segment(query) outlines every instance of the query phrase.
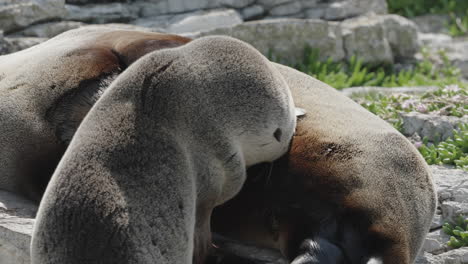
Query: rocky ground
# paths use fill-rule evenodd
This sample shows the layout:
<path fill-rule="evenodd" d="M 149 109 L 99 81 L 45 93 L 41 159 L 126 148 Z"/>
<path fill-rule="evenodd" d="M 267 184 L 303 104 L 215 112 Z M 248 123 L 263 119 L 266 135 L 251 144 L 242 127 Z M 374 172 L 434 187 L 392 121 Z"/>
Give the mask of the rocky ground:
<path fill-rule="evenodd" d="M 14 52 L 33 46 L 68 30 L 96 24 L 121 28 L 173 33 L 194 37 L 216 34 L 230 35 L 250 43 L 264 54 L 274 58 L 278 61 L 291 64 L 302 60 L 306 45 L 320 50 L 320 59 L 331 57 L 336 60 L 344 60 L 357 56 L 367 63 L 403 63 L 423 59 L 419 51 L 424 45 L 432 54 L 441 49 L 445 50 L 448 59 L 461 69 L 462 76 L 468 79 L 468 38 L 451 38 L 446 28 L 447 16 L 427 15 L 409 20 L 401 16 L 388 14 L 385 0 L 196 0 L 189 1 L 177 0 L 136 0 L 132 1 L 94 0 L 17 0 L 0 0 L 0 55 Z M 448 167 L 431 166 L 438 189 L 439 207 L 433 225 L 417 263 L 468 263 L 468 248 L 452 249 L 446 245 L 449 238 L 441 229 L 442 222 L 451 221 L 458 214 L 468 214 L 468 173 Z M 0 192 L 0 259 L 2 264 L 16 264 L 29 263 L 29 243 L 36 207 L 28 202 L 4 192 Z M 436 116 L 420 113 L 408 113 L 403 115 L 403 133 L 409 137 L 416 134 L 433 138 L 439 135 L 442 139 L 448 137 L 457 123 L 468 123 L 467 117 Z M 388 88 L 361 87 L 342 90 L 345 94 L 351 96 L 357 93 L 378 92 L 388 92 Z M 437 87 L 404 87 L 392 88 L 392 92 L 420 93 Z"/>

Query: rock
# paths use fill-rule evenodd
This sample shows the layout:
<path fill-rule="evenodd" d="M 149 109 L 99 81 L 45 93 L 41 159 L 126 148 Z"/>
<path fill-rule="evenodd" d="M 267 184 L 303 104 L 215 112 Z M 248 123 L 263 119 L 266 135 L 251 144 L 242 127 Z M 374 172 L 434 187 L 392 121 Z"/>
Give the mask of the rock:
<path fill-rule="evenodd" d="M 468 172 L 458 169 L 451 169 L 441 166 L 431 166 L 432 171 L 437 189 L 439 201 L 442 203 L 446 201 L 464 202 L 468 202 Z"/>
<path fill-rule="evenodd" d="M 396 58 L 413 58 L 414 56 L 420 49 L 417 32 L 417 28 L 416 24 L 409 20 L 401 16 L 397 15 L 387 15 L 383 16 L 378 16 L 382 24 L 384 29 L 385 35 L 391 47 L 393 53 Z"/>
<path fill-rule="evenodd" d="M 0 30 L 0 55 L 3 55 L 9 53 L 9 45 L 7 41 L 5 39 L 3 33 L 4 32 Z"/>
<path fill-rule="evenodd" d="M 242 19 L 239 14 L 234 10 L 210 10 L 212 11 L 205 12 L 195 15 L 188 16 L 177 22 L 168 26 L 167 31 L 173 33 L 178 33 L 176 34 L 191 32 L 206 31 L 215 29 L 221 27 L 231 27 L 242 23 Z"/>
<path fill-rule="evenodd" d="M 189 15 L 185 14 L 180 14 L 176 15 L 160 15 L 152 17 L 147 17 L 139 18 L 130 22 L 129 23 L 133 25 L 140 26 L 148 28 L 151 28 L 156 31 L 163 32 L 167 32 L 166 28 L 170 25 L 179 21 L 189 16 Z M 199 14 L 202 12 L 196 11 L 198 12 L 190 13 L 190 15 L 195 14 Z"/>
<path fill-rule="evenodd" d="M 443 51 L 450 63 L 460 69 L 462 77 L 468 78 L 468 37 L 462 37 L 454 38 L 451 42 L 447 37 L 438 41 L 430 42 L 426 44 L 429 49 L 429 54 L 438 54 L 438 51 Z M 415 57 L 419 60 L 423 60 L 424 56 L 421 54 L 419 54 Z M 440 62 L 440 58 L 433 58 L 436 60 L 438 59 Z"/>
<path fill-rule="evenodd" d="M 448 222 L 455 223 L 458 216 L 461 215 L 468 215 L 468 202 L 462 202 L 448 201 L 441 204 L 442 214 L 443 219 Z"/>
<path fill-rule="evenodd" d="M 18 35 L 32 37 L 47 38 L 51 38 L 57 35 L 66 31 L 84 26 L 85 24 L 81 22 L 69 21 L 62 21 L 58 22 L 52 22 L 35 25 L 27 28 L 14 35 Z"/>
<path fill-rule="evenodd" d="M 6 53 L 0 54 L 1 55 L 7 54 L 11 53 L 26 49 L 33 46 L 41 43 L 47 40 L 47 38 L 26 37 L 5 37 L 4 40 L 6 44 L 6 49 L 3 51 Z"/>
<path fill-rule="evenodd" d="M 324 18 L 328 20 L 340 20 L 353 17 L 371 12 L 378 14 L 387 14 L 387 4 L 385 0 L 348 0 L 341 2 L 333 2 L 325 11 Z"/>
<path fill-rule="evenodd" d="M 306 18 L 315 19 L 320 19 L 324 17 L 325 15 L 326 8 L 316 7 L 317 8 L 312 8 L 305 11 L 305 16 Z"/>
<path fill-rule="evenodd" d="M 183 13 L 183 12 L 199 10 L 205 9 L 209 9 L 213 8 L 220 7 L 219 3 L 217 1 L 207 0 L 193 0 L 189 1 L 183 0 L 168 0 L 167 3 L 167 12 L 170 13 Z"/>
<path fill-rule="evenodd" d="M 23 1 L 10 0 L 4 1 L 0 2 L 0 29 L 6 32 L 10 32 L 22 29 L 32 24 L 44 21 L 48 21 L 61 18 L 67 13 L 64 6 L 64 0 L 21 0 Z"/>
<path fill-rule="evenodd" d="M 468 78 L 468 38 L 459 38 L 451 42 L 446 42 L 438 46 L 440 49 L 444 50 L 447 57 L 454 65 L 460 69 L 463 77 Z"/>
<path fill-rule="evenodd" d="M 424 255 L 423 256 L 419 256 L 416 261 L 415 264 L 464 264 L 468 263 L 468 248 L 464 247 L 466 248 L 461 248 L 449 251 L 445 253 L 438 255 L 433 255 L 429 253 L 424 253 Z"/>
<path fill-rule="evenodd" d="M 91 4 L 95 4 L 100 3 L 98 4 L 106 3 L 123 2 L 127 2 L 127 0 L 66 0 L 66 3 L 69 4 L 78 5 Z"/>
<path fill-rule="evenodd" d="M 446 243 L 450 240 L 450 236 L 446 234 L 445 233 L 442 229 L 441 229 L 435 231 L 428 234 L 424 242 L 422 249 L 425 253 L 426 252 L 433 254 L 440 254 L 449 250 L 450 250 L 450 247 Z"/>
<path fill-rule="evenodd" d="M 438 228 L 428 234 L 422 248 L 422 253 L 417 259 L 415 263 L 424 264 L 438 264 L 445 263 L 449 264 L 456 263 L 468 263 L 468 248 L 454 249 L 449 247 L 447 243 L 451 237 L 447 235 L 439 228 L 443 223 L 452 221 L 461 213 L 468 213 L 468 172 L 443 166 L 431 165 L 432 174 L 438 196 L 438 199 L 441 211 L 439 211 L 434 218 L 432 228 Z"/>
<path fill-rule="evenodd" d="M 356 56 L 361 59 L 365 63 L 393 63 L 393 54 L 389 42 L 386 37 L 385 31 L 380 18 L 376 16 L 364 16 L 359 18 L 348 19 L 342 22 L 341 25 L 343 32 L 343 41 L 347 59 L 351 59 L 352 56 Z"/>
<path fill-rule="evenodd" d="M 403 121 L 402 133 L 407 136 L 410 136 L 416 133 L 422 138 L 427 137 L 431 141 L 441 141 L 447 139 L 453 135 L 453 130 L 456 128 L 457 124 L 464 123 L 468 123 L 468 115 L 461 118 L 452 116 L 442 116 L 418 113 L 419 112 L 411 112 L 409 113 L 400 113 Z"/>
<path fill-rule="evenodd" d="M 376 15 L 373 14 L 346 20 L 341 23 L 343 29 L 345 49 L 349 58 L 355 54 L 365 62 L 372 63 L 392 63 L 394 58 L 413 58 L 420 48 L 418 40 L 417 31 L 415 24 L 406 18 L 396 15 Z"/>
<path fill-rule="evenodd" d="M 254 0 L 221 0 L 219 1 L 221 5 L 233 8 L 240 9 L 251 5 L 256 1 Z"/>
<path fill-rule="evenodd" d="M 442 33 L 447 34 L 450 32 L 449 31 L 447 27 L 448 22 L 449 24 L 450 18 L 448 15 L 444 15 L 428 14 L 429 15 L 424 15 L 411 18 L 411 19 L 417 26 L 419 31 L 423 33 Z"/>
<path fill-rule="evenodd" d="M 448 35 L 439 33 L 419 33 L 418 36 L 419 41 L 420 41 L 423 46 L 439 46 L 443 45 L 452 41 L 452 37 Z"/>
<path fill-rule="evenodd" d="M 74 5 L 65 5 L 69 15 L 65 16 L 67 20 L 95 23 L 100 24 L 104 23 L 121 22 L 127 22 L 135 19 L 138 17 L 139 9 L 137 6 L 133 6 L 130 4 L 114 3 L 109 4 L 96 4 L 80 6 Z"/>
<path fill-rule="evenodd" d="M 313 8 L 317 8 L 319 5 L 320 0 L 301 0 L 299 1 L 304 9 Z"/>
<path fill-rule="evenodd" d="M 139 15 L 143 18 L 153 17 L 161 15 L 163 16 L 169 14 L 169 9 L 167 1 L 159 1 L 155 2 L 145 1 L 138 1 L 138 2 L 131 3 L 140 10 L 140 11 Z M 172 16 L 175 14 L 171 14 Z"/>
<path fill-rule="evenodd" d="M 265 11 L 265 9 L 260 5 L 252 5 L 254 6 L 247 7 L 243 9 L 242 8 L 241 14 L 244 20 L 252 20 L 260 17 L 264 15 Z"/>
<path fill-rule="evenodd" d="M 359 97 L 363 97 L 366 95 L 376 93 L 389 95 L 402 93 L 409 94 L 422 94 L 426 92 L 434 91 L 440 88 L 437 86 L 422 86 L 416 87 L 394 87 L 390 88 L 386 87 L 353 87 L 342 89 L 341 92 L 347 96 L 354 98 Z"/>
<path fill-rule="evenodd" d="M 433 230 L 433 229 L 437 229 L 441 228 L 444 223 L 442 218 L 441 214 L 437 213 L 436 214 L 433 219 L 430 229 Z"/>
<path fill-rule="evenodd" d="M 34 221 L 34 219 L 37 208 L 34 204 L 20 197 L 4 191 L 0 191 L 0 260 L 2 260 L 2 264 L 30 264 L 29 251 L 30 237 L 31 237 Z"/>
<path fill-rule="evenodd" d="M 304 49 L 307 45 L 320 50 L 320 59 L 327 59 L 329 56 L 335 60 L 340 60 L 344 58 L 344 54 L 341 36 L 341 30 L 337 23 L 318 20 L 286 19 L 277 19 L 273 20 L 265 20 L 248 22 L 231 27 L 222 28 L 205 32 L 201 34 L 188 35 L 194 37 L 199 37 L 209 35 L 226 35 L 234 37 L 249 43 L 265 55 L 270 55 L 279 61 L 287 63 L 296 63 L 303 60 L 304 53 Z"/>
<path fill-rule="evenodd" d="M 269 9 L 275 6 L 276 6 L 290 2 L 293 2 L 290 0 L 257 0 L 257 4 L 259 4 Z"/>
<path fill-rule="evenodd" d="M 302 6 L 300 2 L 291 2 L 289 3 L 288 3 L 277 6 L 274 7 L 269 10 L 269 14 L 272 16 L 284 16 L 296 14 L 301 12 L 302 8 Z"/>

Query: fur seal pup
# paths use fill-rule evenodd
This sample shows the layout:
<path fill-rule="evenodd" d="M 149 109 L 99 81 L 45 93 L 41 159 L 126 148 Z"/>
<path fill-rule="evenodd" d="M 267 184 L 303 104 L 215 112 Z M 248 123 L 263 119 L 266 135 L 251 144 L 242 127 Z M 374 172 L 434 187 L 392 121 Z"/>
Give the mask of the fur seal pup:
<path fill-rule="evenodd" d="M 69 31 L 36 46 L 10 55 L 0 56 L 0 143 L 2 147 L 0 154 L 0 189 L 20 194 L 38 203 L 50 178 L 78 126 L 88 111 L 112 80 L 136 60 L 150 51 L 179 46 L 191 41 L 189 39 L 174 35 L 119 30 L 100 27 L 87 27 Z"/>
<path fill-rule="evenodd" d="M 364 263 L 407 264 L 413 263 L 429 230 L 436 206 L 436 197 L 429 169 L 425 161 L 412 144 L 391 126 L 326 84 L 286 66 L 275 64 L 285 79 L 292 93 L 295 105 L 306 110 L 305 116 L 299 118 L 290 151 L 272 165 L 250 167 L 248 178 L 241 192 L 233 199 L 215 209 L 212 218 L 212 230 L 228 237 L 260 246 L 278 249 L 295 264 L 329 263 L 358 264 Z"/>
<path fill-rule="evenodd" d="M 286 152 L 294 132 L 296 119 L 289 89 L 278 69 L 256 50 L 246 43 L 228 37 L 204 37 L 179 47 L 152 52 L 132 64 L 114 80 L 83 120 L 52 177 L 41 202 L 32 238 L 31 258 L 33 264 L 113 263 L 193 263 L 202 263 L 211 245 L 210 217 L 212 209 L 233 197 L 241 188 L 246 176 L 246 167 L 263 162 L 271 162 Z"/>

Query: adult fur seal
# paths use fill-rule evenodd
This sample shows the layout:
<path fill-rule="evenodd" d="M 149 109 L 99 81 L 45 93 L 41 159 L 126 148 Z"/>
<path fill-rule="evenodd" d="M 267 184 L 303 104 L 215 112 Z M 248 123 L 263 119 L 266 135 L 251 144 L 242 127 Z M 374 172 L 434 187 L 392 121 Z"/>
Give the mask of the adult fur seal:
<path fill-rule="evenodd" d="M 115 80 L 91 109 L 79 127 L 48 185 L 40 206 L 32 240 L 31 256 L 33 264 L 58 263 L 192 263 L 202 263 L 211 245 L 210 217 L 212 209 L 233 197 L 241 188 L 246 177 L 246 167 L 259 163 L 274 161 L 286 152 L 295 128 L 295 113 L 289 89 L 278 69 L 256 50 L 243 42 L 225 37 L 208 37 L 195 40 L 181 47 L 152 52 L 132 64 Z"/>
<path fill-rule="evenodd" d="M 20 52 L 0 57 L 0 141 L 2 148 L 0 155 L 0 188 L 20 194 L 32 200 L 39 201 L 48 182 L 57 164 L 70 140 L 84 116 L 111 81 L 137 59 L 150 51 L 183 45 L 191 40 L 173 35 L 118 30 L 99 27 L 88 27 L 83 29 L 69 31 L 41 44 Z"/>
<path fill-rule="evenodd" d="M 411 145 L 389 126 L 325 84 L 285 66 L 276 65 L 286 81 L 298 106 L 308 111 L 298 122 L 298 134 L 293 140 L 291 153 L 270 166 L 255 166 L 249 170 L 249 176 L 241 192 L 235 199 L 216 209 L 212 220 L 214 229 L 224 235 L 261 246 L 279 249 L 297 263 L 362 263 L 379 260 L 384 263 L 411 263 L 419 249 L 433 212 L 435 198 L 427 167 Z M 69 31 L 27 51 L 0 57 L 0 141 L 3 147 L 0 157 L 0 187 L 38 200 L 54 169 L 80 122 L 108 85 L 133 62 L 150 51 L 184 45 L 191 40 L 172 35 L 92 28 Z M 104 195 L 94 201 L 98 206 L 107 199 Z"/>
<path fill-rule="evenodd" d="M 290 151 L 272 166 L 252 168 L 244 188 L 235 198 L 215 210 L 212 220 L 214 231 L 231 238 L 281 250 L 294 264 L 333 263 L 359 264 L 363 263 L 406 264 L 413 263 L 429 230 L 436 204 L 436 196 L 427 164 L 411 143 L 391 126 L 327 85 L 289 67 L 275 64 L 288 83 L 296 106 L 306 110 L 306 115 L 299 119 Z"/>

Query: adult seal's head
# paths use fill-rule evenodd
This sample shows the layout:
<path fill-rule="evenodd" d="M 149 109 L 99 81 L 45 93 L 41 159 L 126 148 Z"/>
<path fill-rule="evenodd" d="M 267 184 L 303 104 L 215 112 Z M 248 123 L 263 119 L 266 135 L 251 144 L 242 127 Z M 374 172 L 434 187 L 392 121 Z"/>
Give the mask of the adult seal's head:
<path fill-rule="evenodd" d="M 145 56 L 126 69 L 104 93 L 82 122 L 52 178 L 40 206 L 32 242 L 32 263 L 190 263 L 193 257 L 195 263 L 202 263 L 211 244 L 210 219 L 212 209 L 235 195 L 240 189 L 246 177 L 245 168 L 256 163 L 273 161 L 287 151 L 295 128 L 294 108 L 288 87 L 279 71 L 261 54 L 246 43 L 228 37 L 209 37 L 196 40 L 178 48 L 156 51 Z"/>

